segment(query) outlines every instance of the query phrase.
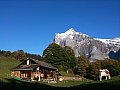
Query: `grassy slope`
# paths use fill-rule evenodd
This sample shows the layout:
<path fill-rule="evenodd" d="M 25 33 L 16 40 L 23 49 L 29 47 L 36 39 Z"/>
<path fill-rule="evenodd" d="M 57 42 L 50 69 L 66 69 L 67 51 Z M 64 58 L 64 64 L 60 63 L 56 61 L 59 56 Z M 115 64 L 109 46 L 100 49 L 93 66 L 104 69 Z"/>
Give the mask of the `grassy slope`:
<path fill-rule="evenodd" d="M 20 62 L 13 58 L 7 57 L 0 57 L 0 80 L 5 80 L 5 78 L 11 78 L 10 74 L 11 76 L 11 70 L 10 72 L 11 68 L 12 68 L 18 65 Z"/>
<path fill-rule="evenodd" d="M 68 89 L 75 90 L 79 89 L 86 90 L 91 89 L 89 90 L 93 89 L 102 90 L 100 89 L 104 90 L 109 88 L 110 89 L 117 90 L 115 89 L 120 88 L 120 76 L 112 77 L 112 79 L 111 80 L 107 80 L 106 82 L 106 80 L 99 82 L 101 81 L 92 81 L 88 80 L 80 81 L 65 81 L 53 84 L 44 83 L 40 82 L 33 82 L 17 81 L 15 80 L 10 77 L 10 69 L 13 68 L 13 67 L 18 65 L 20 63 L 16 60 L 11 58 L 1 57 L 0 58 L 0 90 L 10 90 L 8 89 L 13 90 L 32 90 L 36 89 L 34 90 L 46 89 L 50 90 L 53 89 L 51 90 L 56 89 L 61 90 L 65 89 L 64 90 Z"/>

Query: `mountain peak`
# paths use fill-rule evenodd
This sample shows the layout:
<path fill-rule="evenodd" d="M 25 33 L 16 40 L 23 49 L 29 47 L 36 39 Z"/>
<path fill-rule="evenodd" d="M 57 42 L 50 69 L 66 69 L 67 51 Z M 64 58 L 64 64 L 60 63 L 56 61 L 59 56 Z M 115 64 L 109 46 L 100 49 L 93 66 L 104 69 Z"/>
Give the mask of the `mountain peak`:
<path fill-rule="evenodd" d="M 69 29 L 64 33 L 58 33 L 55 35 L 59 38 L 63 39 L 68 38 L 66 37 L 79 33 L 77 32 L 72 28 L 71 28 Z"/>
<path fill-rule="evenodd" d="M 76 32 L 75 29 L 71 28 L 69 29 L 64 33 L 57 33 L 56 36 L 62 39 L 69 37 L 69 36 L 72 37 L 75 35 L 79 35 L 78 34 L 83 36 L 83 37 L 87 36 L 88 38 L 89 36 L 80 32 Z"/>
<path fill-rule="evenodd" d="M 59 33 L 55 34 L 54 41 L 57 44 L 63 47 L 65 46 L 69 46 L 72 47 L 73 51 L 74 50 L 76 58 L 77 57 L 81 55 L 86 55 L 86 57 L 87 57 L 94 60 L 95 59 L 102 60 L 107 57 L 109 56 L 110 51 L 118 51 L 120 48 L 120 38 L 118 37 L 119 38 L 110 39 L 106 39 L 94 38 L 89 36 L 85 34 L 80 32 L 76 32 L 75 29 L 71 28 L 69 29 L 65 32 L 63 33 Z"/>
<path fill-rule="evenodd" d="M 76 31 L 72 28 L 69 29 L 64 33 L 69 34 L 74 34 Z"/>

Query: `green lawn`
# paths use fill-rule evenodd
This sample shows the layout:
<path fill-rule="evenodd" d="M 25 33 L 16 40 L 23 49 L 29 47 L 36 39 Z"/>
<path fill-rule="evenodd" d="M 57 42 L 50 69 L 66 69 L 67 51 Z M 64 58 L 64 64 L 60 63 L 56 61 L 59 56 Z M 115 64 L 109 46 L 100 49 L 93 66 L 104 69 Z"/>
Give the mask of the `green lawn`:
<path fill-rule="evenodd" d="M 119 88 L 120 88 L 120 76 L 111 77 L 113 78 L 111 80 L 95 81 L 85 79 L 82 81 L 66 81 L 55 83 L 51 83 L 35 82 L 29 82 L 16 80 L 11 78 L 10 75 L 10 69 L 18 65 L 19 63 L 18 61 L 12 58 L 0 57 L 0 90 L 40 90 L 44 89 L 51 90 L 52 89 L 63 90 L 69 89 L 74 90 L 86 90 L 90 89 L 91 90 L 91 89 L 96 90 L 94 89 L 99 90 L 103 90 L 107 89 L 108 90 L 108 88 L 111 89 L 115 90 Z"/>

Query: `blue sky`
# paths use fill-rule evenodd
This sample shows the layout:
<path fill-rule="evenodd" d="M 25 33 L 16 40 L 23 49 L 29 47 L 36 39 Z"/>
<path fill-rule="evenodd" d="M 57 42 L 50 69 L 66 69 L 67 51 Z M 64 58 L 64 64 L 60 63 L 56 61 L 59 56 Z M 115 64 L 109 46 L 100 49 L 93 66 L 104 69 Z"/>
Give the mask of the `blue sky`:
<path fill-rule="evenodd" d="M 42 55 L 43 50 L 53 41 L 54 35 L 56 33 L 60 33 L 64 32 L 70 28 L 74 28 L 76 31 L 81 32 L 93 37 L 100 38 L 109 38 L 120 37 L 120 0 L 0 0 L 0 49 L 2 50 L 6 50 L 15 51 L 21 49 L 29 53 L 38 54 Z"/>

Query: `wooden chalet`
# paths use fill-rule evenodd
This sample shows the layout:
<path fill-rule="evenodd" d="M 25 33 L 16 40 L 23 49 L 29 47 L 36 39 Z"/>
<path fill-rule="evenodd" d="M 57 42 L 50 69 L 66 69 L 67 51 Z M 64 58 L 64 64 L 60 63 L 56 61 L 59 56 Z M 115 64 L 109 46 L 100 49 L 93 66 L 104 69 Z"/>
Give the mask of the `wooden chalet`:
<path fill-rule="evenodd" d="M 11 74 L 12 77 L 17 78 L 26 79 L 30 79 L 32 81 L 36 80 L 39 81 L 44 80 L 48 80 L 53 79 L 51 80 L 57 81 L 58 79 L 58 72 L 57 68 L 54 67 L 50 64 L 42 61 L 34 60 L 36 59 L 27 58 L 27 60 L 26 60 L 16 67 L 12 69 Z"/>

